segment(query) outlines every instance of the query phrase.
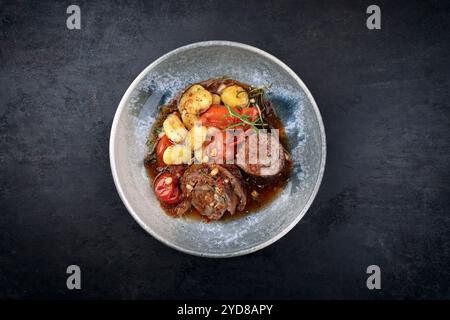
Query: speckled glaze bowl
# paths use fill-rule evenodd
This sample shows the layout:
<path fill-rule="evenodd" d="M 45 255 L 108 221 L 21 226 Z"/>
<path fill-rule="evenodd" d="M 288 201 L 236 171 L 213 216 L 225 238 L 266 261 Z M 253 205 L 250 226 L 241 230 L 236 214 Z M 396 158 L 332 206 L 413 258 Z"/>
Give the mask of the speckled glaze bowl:
<path fill-rule="evenodd" d="M 323 123 L 317 106 L 310 92 L 298 76 L 282 62 L 266 52 L 244 44 L 225 41 L 208 41 L 196 43 L 179 48 L 166 54 L 151 64 L 133 81 L 120 102 L 113 121 L 110 139 L 110 160 L 113 178 L 119 194 L 128 210 L 137 222 L 152 236 L 171 247 L 190 254 L 207 257 L 229 257 L 247 254 L 263 248 L 278 240 L 295 226 L 306 213 L 316 195 L 323 175 L 326 156 L 326 144 Z M 176 93 L 192 83 L 223 75 L 229 76 L 240 81 L 256 86 L 272 83 L 268 97 L 273 103 L 278 114 L 283 121 L 287 132 L 294 164 L 293 172 L 285 189 L 270 205 L 256 212 L 233 219 L 229 219 L 207 223 L 189 218 L 171 218 L 163 212 L 153 192 L 145 170 L 143 160 L 147 152 L 146 139 L 157 113 L 157 107 L 171 99 Z"/>

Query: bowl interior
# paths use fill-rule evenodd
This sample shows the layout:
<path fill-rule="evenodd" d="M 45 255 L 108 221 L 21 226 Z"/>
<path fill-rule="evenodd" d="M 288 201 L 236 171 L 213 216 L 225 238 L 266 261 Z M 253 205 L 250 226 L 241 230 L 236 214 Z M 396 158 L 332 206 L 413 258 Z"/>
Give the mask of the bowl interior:
<path fill-rule="evenodd" d="M 245 254 L 259 249 L 277 240 L 291 229 L 306 212 L 316 193 L 322 177 L 325 159 L 325 139 L 321 119 L 312 97 L 304 85 L 292 71 L 279 61 L 263 51 L 244 45 L 228 42 L 214 41 L 194 44 L 175 50 L 159 59 L 144 70 L 132 84 L 122 99 L 115 117 L 111 134 L 110 151 L 112 171 L 119 194 L 130 212 L 142 227 L 155 237 L 170 246 L 185 252 L 202 256 L 223 257 Z M 192 83 L 223 75 L 226 75 L 243 82 L 258 86 L 272 83 L 269 96 L 285 126 L 289 139 L 291 153 L 294 161 L 293 172 L 285 189 L 270 205 L 256 212 L 233 219 L 208 223 L 186 218 L 174 219 L 164 213 L 153 193 L 143 163 L 147 151 L 146 139 L 157 113 L 157 107 L 171 99 L 176 93 Z"/>

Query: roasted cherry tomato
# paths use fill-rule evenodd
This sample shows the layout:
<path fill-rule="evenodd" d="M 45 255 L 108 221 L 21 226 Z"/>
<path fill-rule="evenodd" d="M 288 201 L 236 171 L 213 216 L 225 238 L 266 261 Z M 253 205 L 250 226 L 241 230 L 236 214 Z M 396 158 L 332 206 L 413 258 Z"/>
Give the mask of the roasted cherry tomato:
<path fill-rule="evenodd" d="M 169 146 L 173 145 L 173 142 L 166 136 L 168 135 L 163 135 L 160 139 L 157 145 L 156 150 L 157 155 L 158 159 L 158 163 L 160 166 L 164 166 L 165 164 L 163 160 L 163 156 L 164 152 Z"/>
<path fill-rule="evenodd" d="M 156 180 L 154 186 L 155 193 L 159 200 L 165 203 L 170 204 L 175 204 L 181 201 L 181 194 L 180 189 L 178 185 L 178 179 L 174 176 L 167 172 L 160 174 Z"/>
<path fill-rule="evenodd" d="M 226 106 L 222 105 L 212 105 L 209 109 L 200 116 L 200 120 L 203 125 L 208 126 L 212 126 L 223 130 L 231 126 L 243 122 L 238 118 L 232 116 Z M 233 111 L 242 116 L 248 116 L 250 121 L 255 121 L 258 116 L 258 111 L 256 107 L 230 107 Z M 247 126 L 237 126 L 233 128 L 235 129 L 243 128 Z"/>

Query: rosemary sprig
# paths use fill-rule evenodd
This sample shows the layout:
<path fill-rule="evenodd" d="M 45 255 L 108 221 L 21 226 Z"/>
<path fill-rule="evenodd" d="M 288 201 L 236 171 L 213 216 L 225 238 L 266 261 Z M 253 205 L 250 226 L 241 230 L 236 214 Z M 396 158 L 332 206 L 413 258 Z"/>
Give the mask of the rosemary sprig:
<path fill-rule="evenodd" d="M 266 91 L 267 91 L 271 88 L 272 84 L 268 84 L 260 87 L 253 87 L 248 91 L 249 101 L 253 99 L 260 109 L 261 112 L 265 110 L 266 105 L 265 101 L 265 97 Z"/>
<path fill-rule="evenodd" d="M 240 126 L 242 126 L 242 123 L 237 123 L 230 125 L 226 127 L 226 129 L 230 129 Z"/>
<path fill-rule="evenodd" d="M 224 103 L 231 116 L 239 119 L 243 122 L 250 125 L 254 125 L 252 124 L 254 123 L 248 120 L 248 116 L 242 115 L 239 114 L 232 109 L 228 104 Z"/>
<path fill-rule="evenodd" d="M 227 127 L 228 128 L 236 127 L 237 126 L 242 125 L 242 123 L 249 125 L 250 125 L 255 132 L 259 133 L 259 129 L 257 126 L 263 126 L 267 125 L 263 122 L 262 117 L 256 121 L 253 121 L 249 120 L 249 116 L 245 115 L 241 115 L 236 112 L 227 104 L 225 104 L 226 107 L 230 115 L 231 116 L 237 118 L 242 122 L 240 123 L 234 124 Z"/>
<path fill-rule="evenodd" d="M 266 91 L 267 91 L 271 88 L 272 84 L 268 84 L 258 87 L 252 87 L 248 92 L 249 97 L 254 97 L 262 95 L 264 95 Z"/>
<path fill-rule="evenodd" d="M 229 114 L 225 114 L 227 115 L 223 115 L 222 117 L 223 121 L 224 119 L 228 119 L 233 117 L 235 117 Z M 240 117 L 242 117 L 246 119 L 247 120 L 251 117 L 247 115 L 240 115 Z"/>

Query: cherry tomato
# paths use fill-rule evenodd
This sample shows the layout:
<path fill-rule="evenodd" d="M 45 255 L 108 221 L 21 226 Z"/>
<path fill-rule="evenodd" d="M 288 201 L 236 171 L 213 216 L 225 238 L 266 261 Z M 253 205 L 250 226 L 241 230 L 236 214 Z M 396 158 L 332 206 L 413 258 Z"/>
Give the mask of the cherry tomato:
<path fill-rule="evenodd" d="M 156 150 L 157 155 L 158 159 L 158 163 L 160 166 L 164 166 L 165 164 L 163 160 L 163 156 L 164 152 L 169 146 L 173 145 L 173 142 L 166 136 L 168 135 L 165 135 L 161 137 L 157 145 Z"/>
<path fill-rule="evenodd" d="M 200 120 L 203 125 L 208 126 L 213 126 L 220 129 L 225 129 L 230 126 L 240 123 L 242 121 L 238 118 L 232 116 L 226 106 L 222 105 L 212 105 L 209 109 L 200 116 Z M 234 107 L 230 107 L 233 111 L 242 116 L 249 116 L 249 121 L 255 121 L 258 115 L 258 111 L 256 107 L 246 107 L 242 108 Z M 247 126 L 236 126 L 235 129 L 246 127 Z"/>
<path fill-rule="evenodd" d="M 175 204 L 181 201 L 181 193 L 178 184 L 178 179 L 174 176 L 167 172 L 160 175 L 155 181 L 154 186 L 155 193 L 159 200 L 168 204 Z"/>

